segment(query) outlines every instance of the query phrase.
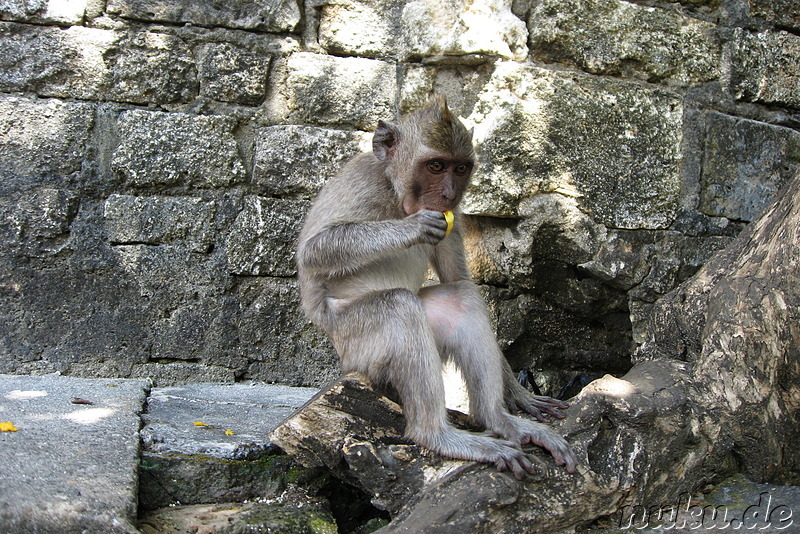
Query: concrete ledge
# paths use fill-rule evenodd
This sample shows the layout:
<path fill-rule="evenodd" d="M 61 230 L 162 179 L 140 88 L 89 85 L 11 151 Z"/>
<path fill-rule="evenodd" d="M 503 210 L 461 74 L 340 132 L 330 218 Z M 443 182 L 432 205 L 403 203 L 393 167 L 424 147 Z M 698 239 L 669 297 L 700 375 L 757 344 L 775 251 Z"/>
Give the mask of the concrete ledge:
<path fill-rule="evenodd" d="M 6 534 L 48 533 L 61 534 L 82 533 L 125 534 L 137 532 L 136 527 L 140 416 L 150 385 L 148 380 L 84 379 L 54 375 L 38 376 L 0 375 L 0 422 L 12 422 L 17 432 L 0 432 L 0 531 Z"/>

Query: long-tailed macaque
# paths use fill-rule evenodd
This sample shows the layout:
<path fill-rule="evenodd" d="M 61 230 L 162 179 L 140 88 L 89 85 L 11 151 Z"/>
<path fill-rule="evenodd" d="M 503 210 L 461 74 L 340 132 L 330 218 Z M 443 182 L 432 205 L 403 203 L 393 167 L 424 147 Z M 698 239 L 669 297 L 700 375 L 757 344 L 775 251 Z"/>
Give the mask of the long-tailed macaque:
<path fill-rule="evenodd" d="M 426 107 L 406 116 L 396 124 L 380 121 L 373 136 L 373 151 L 356 156 L 324 186 L 308 214 L 299 241 L 297 259 L 303 309 L 313 321 L 327 332 L 340 357 L 343 372 L 364 372 L 376 385 L 390 385 L 398 394 L 404 408 L 407 438 L 446 457 L 492 463 L 500 470 L 510 469 L 519 480 L 534 468 L 521 446 L 530 442 L 549 450 L 556 462 L 574 473 L 577 459 L 565 440 L 542 423 L 512 416 L 507 409 L 522 409 L 547 422 L 547 414 L 563 418 L 558 409 L 567 406 L 553 399 L 532 395 L 518 383 L 496 342 L 484 302 L 468 274 L 458 219 L 450 235 L 443 211 L 456 210 L 474 169 L 472 134 L 449 110 L 443 97 L 434 97 Z M 477 434 L 452 428 L 446 416 L 442 361 L 452 359 L 466 380 L 471 418 L 489 432 Z M 429 264 L 439 277 L 439 284 L 422 287 Z"/>

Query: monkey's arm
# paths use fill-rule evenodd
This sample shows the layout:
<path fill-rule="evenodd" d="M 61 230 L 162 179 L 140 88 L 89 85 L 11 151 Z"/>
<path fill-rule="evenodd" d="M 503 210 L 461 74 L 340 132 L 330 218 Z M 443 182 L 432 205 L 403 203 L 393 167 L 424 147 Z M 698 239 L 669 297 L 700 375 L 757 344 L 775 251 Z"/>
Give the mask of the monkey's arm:
<path fill-rule="evenodd" d="M 418 244 L 435 244 L 443 239 L 447 226 L 442 213 L 424 210 L 403 218 L 379 221 L 345 222 L 330 224 L 323 226 L 309 236 L 302 237 L 298 249 L 297 263 L 308 269 L 333 276 L 350 274 L 375 261 L 396 252 Z"/>
<path fill-rule="evenodd" d="M 436 246 L 434 252 L 432 259 L 432 265 L 441 283 L 447 283 L 465 280 L 470 280 L 470 277 L 466 262 L 464 248 L 460 228 L 455 226 L 451 234 Z"/>

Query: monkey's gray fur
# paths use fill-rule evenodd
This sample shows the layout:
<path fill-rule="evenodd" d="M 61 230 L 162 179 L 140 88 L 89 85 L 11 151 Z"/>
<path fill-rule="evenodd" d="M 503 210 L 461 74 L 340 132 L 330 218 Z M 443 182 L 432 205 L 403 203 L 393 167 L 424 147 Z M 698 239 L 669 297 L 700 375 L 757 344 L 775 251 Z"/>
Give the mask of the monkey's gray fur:
<path fill-rule="evenodd" d="M 442 211 L 456 209 L 473 170 L 472 134 L 450 112 L 443 98 L 435 96 L 426 107 L 401 119 L 398 124 L 379 122 L 373 140 L 373 152 L 356 156 L 323 188 L 308 214 L 300 236 L 297 256 L 302 306 L 307 315 L 328 334 L 339 355 L 343 371 L 366 373 L 376 385 L 391 385 L 400 396 L 407 423 L 407 438 L 447 457 L 493 463 L 501 470 L 510 469 L 518 479 L 533 471 L 533 465 L 520 446 L 532 442 L 550 451 L 557 463 L 574 472 L 577 459 L 565 441 L 544 424 L 512 416 L 507 409 L 523 409 L 545 422 L 545 413 L 559 417 L 564 404 L 549 398 L 533 396 L 518 383 L 497 345 L 483 300 L 468 275 L 458 216 L 451 234 L 445 238 L 447 225 Z M 441 362 L 452 358 L 467 382 L 471 418 L 489 432 L 483 435 L 457 430 L 447 422 Z M 441 284 L 422 287 L 429 264 L 437 274 Z"/>

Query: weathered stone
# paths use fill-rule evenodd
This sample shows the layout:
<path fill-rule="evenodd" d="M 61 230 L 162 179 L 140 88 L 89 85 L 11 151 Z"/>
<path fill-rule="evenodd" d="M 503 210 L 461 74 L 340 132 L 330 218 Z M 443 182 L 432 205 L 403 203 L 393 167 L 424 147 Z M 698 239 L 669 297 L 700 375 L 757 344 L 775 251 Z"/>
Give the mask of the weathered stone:
<path fill-rule="evenodd" d="M 107 100 L 145 104 L 150 103 L 164 104 L 191 100 L 197 93 L 196 69 L 190 50 L 174 36 L 153 31 L 132 32 L 128 33 L 102 29 L 72 26 L 65 30 L 11 23 L 0 23 L 0 89 L 7 91 L 28 91 L 44 96 L 98 100 Z"/>
<path fill-rule="evenodd" d="M 109 13 L 133 19 L 150 21 L 184 23 L 211 27 L 218 26 L 250 30 L 258 30 L 272 32 L 290 32 L 295 31 L 300 21 L 300 8 L 294 0 L 247 0 L 243 2 L 233 2 L 221 3 L 210 0 L 197 1 L 183 0 L 172 2 L 164 2 L 160 0 L 109 0 L 107 8 Z"/>
<path fill-rule="evenodd" d="M 262 102 L 266 95 L 266 85 L 271 58 L 254 55 L 239 47 L 227 43 L 215 44 L 207 44 L 202 50 L 198 64 L 201 89 L 200 94 L 219 101 L 238 103 L 248 105 L 256 105 Z"/>
<path fill-rule="evenodd" d="M 250 196 L 245 198 L 243 208 L 230 231 L 226 246 L 227 255 L 230 272 L 237 275 L 268 276 L 293 276 L 296 272 L 294 257 L 294 251 L 303 218 L 310 205 L 308 201 L 296 200 L 282 200 Z"/>
<path fill-rule="evenodd" d="M 72 0 L 68 2 L 57 0 L 5 0 L 0 5 L 0 19 L 27 22 L 65 24 L 80 24 L 91 0 Z"/>
<path fill-rule="evenodd" d="M 593 0 L 589 2 L 572 0 L 548 0 L 537 2 L 528 19 L 532 57 L 551 62 L 566 62 L 592 73 L 630 76 L 682 85 L 713 80 L 719 76 L 719 60 L 720 48 L 713 25 L 666 9 L 642 6 L 619 0 Z"/>
<path fill-rule="evenodd" d="M 17 203 L 7 203 L 0 200 L 0 235 L 6 235 L 1 246 L 11 245 L 20 248 L 25 255 L 32 256 L 55 253 L 61 250 L 69 234 L 71 223 L 78 211 L 78 198 L 74 193 L 64 190 L 46 188 L 24 193 Z"/>
<path fill-rule="evenodd" d="M 795 60 L 800 54 L 800 37 L 781 31 L 752 33 L 742 29 L 735 29 L 727 49 L 730 65 L 729 81 L 731 89 L 737 99 L 753 102 L 784 105 L 800 109 L 800 64 Z"/>
<path fill-rule="evenodd" d="M 595 221 L 616 228 L 665 228 L 671 223 L 677 210 L 680 190 L 679 162 L 682 106 L 680 100 L 670 93 L 616 81 L 553 73 L 528 65 L 505 63 L 498 65 L 468 120 L 475 123 L 475 136 L 480 165 L 462 209 L 467 213 L 518 217 L 519 201 L 538 192 L 554 191 L 577 198 L 581 209 L 590 214 Z"/>
<path fill-rule="evenodd" d="M 751 16 L 761 18 L 780 27 L 798 29 L 800 28 L 800 4 L 795 0 L 748 0 Z"/>
<path fill-rule="evenodd" d="M 750 222 L 773 200 L 777 192 L 796 172 L 800 166 L 800 133 L 793 130 L 709 112 L 707 116 L 707 126 L 701 184 L 699 210 L 711 216 L 720 216 Z"/>
<path fill-rule="evenodd" d="M 213 224 L 215 212 L 214 202 L 206 202 L 196 198 L 184 197 L 137 197 L 126 195 L 112 195 L 106 200 L 104 214 L 108 239 L 114 244 L 142 244 L 155 245 L 173 243 L 182 243 L 197 252 L 206 252 L 214 240 Z"/>
<path fill-rule="evenodd" d="M 401 46 L 399 41 L 400 29 L 400 19 L 403 3 L 390 0 L 349 0 L 345 1 L 320 1 L 319 32 L 319 43 L 328 53 L 352 55 L 373 58 L 396 56 Z"/>
<path fill-rule="evenodd" d="M 144 514 L 138 525 L 142 534 L 180 534 L 192 532 L 204 532 L 216 534 L 266 533 L 275 534 L 336 534 L 338 530 L 336 521 L 324 503 L 316 499 L 287 498 L 283 495 L 278 499 L 274 499 L 267 502 L 236 502 L 216 504 L 204 504 L 184 506 L 173 506 Z"/>
<path fill-rule="evenodd" d="M 462 0 L 449 0 L 445 2 L 431 3 L 424 0 L 415 0 L 405 4 L 402 14 L 403 34 L 405 42 L 405 55 L 411 59 L 431 59 L 464 56 L 493 56 L 506 59 L 523 60 L 528 54 L 527 42 L 528 34 L 524 23 L 511 12 L 511 0 L 466 2 Z"/>
<path fill-rule="evenodd" d="M 118 121 L 120 144 L 114 152 L 111 163 L 113 168 L 133 186 L 174 185 L 190 185 L 200 187 L 216 187 L 229 185 L 243 179 L 245 173 L 233 134 L 236 124 L 235 120 L 227 117 L 192 115 L 131 110 L 122 113 Z"/>
<path fill-rule="evenodd" d="M 3 421 L 12 421 L 18 431 L 0 433 L 0 461 L 4 467 L 0 472 L 0 528 L 7 534 L 40 532 L 70 534 L 89 533 L 136 534 L 136 495 L 139 454 L 138 427 L 149 383 L 145 380 L 96 379 L 88 380 L 59 376 L 16 376 L 0 375 L 0 395 Z M 92 404 L 75 404 L 76 397 Z"/>
<path fill-rule="evenodd" d="M 127 376 L 126 371 L 132 364 L 146 360 L 149 348 L 151 315 L 136 297 L 135 287 L 120 273 L 85 272 L 26 263 L 0 267 L 0 285 L 8 298 L 0 299 L 0 314 L 4 319 L 0 325 L 0 372 L 34 372 L 38 374 L 57 371 L 67 373 L 78 363 L 92 363 L 96 369 L 106 361 L 119 361 L 122 354 L 122 363 L 112 376 Z M 35 320 L 27 321 L 19 318 L 34 312 Z"/>
<path fill-rule="evenodd" d="M 317 194 L 325 182 L 337 172 L 346 161 L 361 151 L 371 150 L 371 136 L 364 133 L 289 125 L 262 128 L 257 133 L 253 182 L 260 187 L 260 192 L 269 195 L 283 195 L 292 194 L 310 198 Z"/>
<path fill-rule="evenodd" d="M 338 358 L 324 334 L 305 318 L 299 308 L 299 294 L 296 281 L 292 280 L 265 278 L 247 278 L 240 284 L 237 295 L 240 311 L 237 320 L 240 345 L 250 364 L 243 378 L 271 382 L 280 382 L 295 385 L 320 386 L 334 379 L 339 373 Z"/>
<path fill-rule="evenodd" d="M 285 489 L 288 471 L 298 466 L 287 457 L 276 455 L 276 447 L 269 442 L 268 433 L 316 393 L 316 388 L 293 388 L 281 385 L 196 383 L 188 385 L 153 389 L 143 419 L 144 427 L 140 432 L 143 448 L 143 459 L 140 477 L 139 499 L 140 509 L 147 510 L 181 503 L 187 504 L 273 498 Z"/>
<path fill-rule="evenodd" d="M 1 97 L 0 102 L 0 151 L 3 155 L 3 163 L 0 167 L 0 191 L 4 198 L 11 198 L 20 192 L 42 185 L 60 188 L 76 186 L 81 183 L 83 164 L 89 156 L 89 140 L 94 121 L 94 107 L 88 104 L 66 103 L 55 100 L 36 100 L 14 97 Z"/>
<path fill-rule="evenodd" d="M 307 53 L 296 53 L 289 56 L 287 81 L 283 89 L 292 120 L 310 124 L 351 126 L 362 129 L 373 129 L 379 120 L 393 119 L 395 112 L 395 99 L 397 84 L 395 66 L 391 63 L 363 58 L 344 58 Z"/>

